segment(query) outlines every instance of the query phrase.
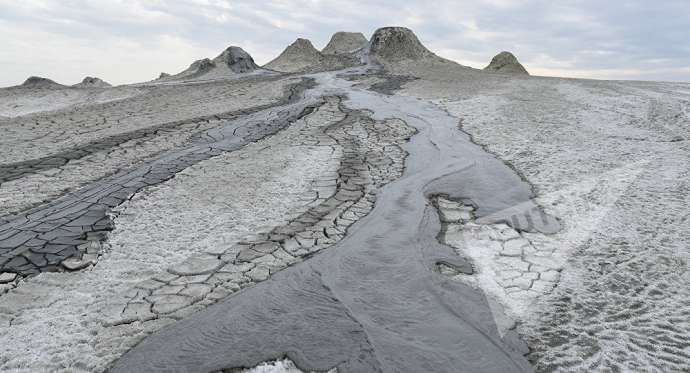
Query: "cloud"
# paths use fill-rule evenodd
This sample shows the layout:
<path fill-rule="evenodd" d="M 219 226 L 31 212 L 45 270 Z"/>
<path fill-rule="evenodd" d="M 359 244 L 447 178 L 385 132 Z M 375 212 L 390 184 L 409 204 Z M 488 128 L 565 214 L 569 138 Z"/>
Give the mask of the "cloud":
<path fill-rule="evenodd" d="M 4 42 L 0 54 L 0 86 L 18 84 L 30 75 L 42 75 L 67 84 L 78 82 L 85 74 L 96 75 L 117 84 L 153 79 L 161 71 L 174 73 L 183 69 L 196 59 L 215 56 L 228 45 L 239 45 L 251 53 L 260 64 L 268 62 L 297 37 L 308 37 L 318 47 L 324 46 L 333 32 L 341 30 L 365 32 L 368 36 L 379 26 L 398 25 L 411 27 L 426 45 L 441 55 L 475 67 L 483 67 L 499 50 L 509 50 L 515 53 L 530 71 L 540 74 L 596 78 L 670 80 L 689 81 L 690 51 L 687 40 L 687 27 L 690 23 L 690 3 L 683 1 L 650 2 L 643 0 L 629 0 L 624 2 L 523 0 L 437 1 L 405 1 L 278 0 L 257 2 L 246 0 L 26 0 L 0 0 L 0 29 Z"/>

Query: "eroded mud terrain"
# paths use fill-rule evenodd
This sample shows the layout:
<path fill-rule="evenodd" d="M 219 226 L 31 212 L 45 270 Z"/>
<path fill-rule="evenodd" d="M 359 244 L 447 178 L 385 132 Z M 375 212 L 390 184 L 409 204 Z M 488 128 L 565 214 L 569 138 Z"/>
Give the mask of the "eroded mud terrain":
<path fill-rule="evenodd" d="M 11 87 L 0 94 L 0 314 L 0 371 L 208 372 L 213 371 L 327 371 L 331 372 L 686 371 L 690 368 L 688 244 L 690 86 L 670 83 L 601 82 L 507 75 L 470 69 L 434 55 L 402 28 L 379 30 L 361 50 L 349 44 L 327 48 L 330 54 L 342 49 L 355 66 L 344 70 L 290 74 L 265 71 L 224 76 L 226 60 L 214 59 L 212 79 L 168 78 L 134 86 L 78 90 Z"/>
<path fill-rule="evenodd" d="M 688 262 L 690 235 L 686 205 L 689 201 L 690 149 L 690 91 L 685 83 L 608 82 L 547 78 L 477 79 L 468 74 L 455 74 L 455 80 L 440 72 L 430 72 L 405 86 L 404 94 L 431 100 L 460 119 L 460 127 L 513 167 L 534 186 L 539 205 L 562 222 L 563 229 L 553 236 L 514 231 L 504 226 L 477 225 L 470 216 L 450 220 L 445 234 L 446 241 L 474 259 L 480 274 L 470 281 L 494 296 L 518 322 L 518 329 L 532 349 L 528 356 L 538 371 L 685 371 L 689 369 L 690 303 Z"/>

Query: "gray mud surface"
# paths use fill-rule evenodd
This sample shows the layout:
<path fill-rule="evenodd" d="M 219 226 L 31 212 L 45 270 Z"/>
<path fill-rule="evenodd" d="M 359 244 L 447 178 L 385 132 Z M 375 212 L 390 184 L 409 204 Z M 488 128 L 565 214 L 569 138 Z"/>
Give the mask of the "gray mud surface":
<path fill-rule="evenodd" d="M 323 53 L 302 39 L 277 57 L 287 75 L 256 68 L 248 54 L 231 48 L 213 60 L 200 60 L 179 75 L 121 88 L 68 88 L 38 77 L 0 92 L 0 318 L 0 371 L 245 372 L 339 371 L 344 372 L 491 372 L 688 371 L 690 341 L 688 247 L 690 85 L 677 83 L 615 82 L 533 77 L 503 72 L 526 72 L 514 56 L 502 52 L 492 63 L 499 74 L 464 67 L 431 53 L 408 28 L 388 27 L 377 30 L 366 47 L 349 53 L 363 38 L 341 33 Z"/>
<path fill-rule="evenodd" d="M 69 258 L 75 258 L 74 263 L 65 266 L 71 270 L 84 268 L 96 261 L 95 255 L 86 251 L 91 246 L 97 246 L 105 237 L 105 232 L 114 229 L 107 211 L 121 204 L 143 188 L 160 183 L 171 178 L 184 169 L 198 162 L 220 154 L 238 149 L 247 144 L 277 132 L 309 111 L 314 102 L 301 100 L 302 92 L 313 84 L 307 78 L 300 83 L 291 86 L 277 105 L 265 105 L 242 111 L 241 118 L 237 113 L 230 115 L 218 127 L 199 134 L 186 146 L 165 152 L 133 169 L 126 169 L 102 180 L 97 181 L 65 196 L 12 217 L 0 225 L 0 272 L 11 272 L 23 275 L 34 275 L 41 272 L 62 270 L 61 263 Z M 17 169 L 24 173 L 31 173 L 41 169 L 60 167 L 74 157 L 82 157 L 103 147 L 110 147 L 124 139 L 145 137 L 160 130 L 161 126 L 129 132 L 92 142 L 82 147 L 50 156 L 40 160 L 22 163 L 21 168 L 15 165 L 1 166 L 0 171 L 7 167 Z M 0 182 L 18 176 L 10 171 Z M 271 110 L 278 105 L 279 110 Z"/>
<path fill-rule="evenodd" d="M 369 89 L 376 92 L 388 95 L 393 95 L 397 91 L 401 89 L 404 84 L 416 79 L 415 77 L 402 75 L 385 75 L 383 81 L 372 84 Z"/>
<path fill-rule="evenodd" d="M 429 198 L 437 194 L 468 202 L 477 207 L 477 216 L 505 222 L 519 229 L 549 233 L 559 229 L 559 223 L 531 204 L 532 190 L 510 168 L 471 142 L 467 135 L 459 131 L 454 118 L 428 104 L 402 97 L 389 97 L 350 88 L 350 83 L 324 74 L 317 76 L 320 86 L 310 94 L 338 94 L 349 98 L 344 104 L 353 109 L 369 109 L 374 119 L 399 118 L 419 131 L 404 148 L 409 152 L 403 177 L 381 188 L 373 211 L 350 228 L 346 237 L 339 243 L 310 260 L 286 269 L 267 280 L 151 336 L 116 362 L 112 372 L 195 371 L 202 372 L 237 367 L 248 367 L 286 355 L 304 370 L 326 370 L 336 367 L 343 372 L 378 371 L 474 371 L 499 372 L 532 370 L 525 358 L 499 336 L 492 313 L 483 294 L 462 283 L 451 281 L 436 270 L 439 262 L 466 265 L 451 249 L 436 240 L 442 225 Z M 520 211 L 505 208 L 517 205 L 522 206 Z"/>

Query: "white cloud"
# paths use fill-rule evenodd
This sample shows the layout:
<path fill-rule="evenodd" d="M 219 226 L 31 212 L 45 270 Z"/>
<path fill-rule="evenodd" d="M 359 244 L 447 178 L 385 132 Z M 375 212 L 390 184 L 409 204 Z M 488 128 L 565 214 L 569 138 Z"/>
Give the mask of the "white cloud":
<path fill-rule="evenodd" d="M 398 25 L 413 28 L 423 42 L 438 54 L 475 67 L 483 67 L 500 49 L 515 52 L 530 71 L 577 77 L 690 80 L 685 67 L 690 65 L 690 50 L 685 39 L 690 18 L 690 3 L 680 1 L 651 4 L 642 0 L 629 0 L 625 6 L 592 0 L 583 0 L 568 4 L 543 0 L 415 1 L 400 2 L 391 0 L 366 1 L 322 0 L 238 1 L 226 0 L 87 0 L 0 0 L 0 28 L 4 42 L 0 54 L 0 86 L 18 84 L 30 75 L 43 75 L 67 83 L 78 81 L 84 74 L 97 75 L 116 84 L 151 79 L 160 71 L 177 72 L 197 59 L 214 56 L 229 45 L 238 45 L 249 51 L 259 63 L 268 62 L 297 37 L 307 37 L 318 47 L 324 46 L 332 33 L 341 30 L 363 32 L 368 35 L 379 26 Z"/>
<path fill-rule="evenodd" d="M 146 45 L 135 39 L 114 37 L 103 40 L 101 44 L 93 45 L 89 39 L 63 37 L 52 33 L 0 25 L 0 33 L 7 38 L 0 59 L 2 70 L 1 78 L 8 80 L 3 85 L 11 85 L 19 83 L 31 75 L 45 76 L 64 84 L 73 84 L 79 82 L 86 75 L 97 76 L 114 83 L 119 83 L 152 80 L 162 71 L 179 71 L 187 67 L 192 61 L 201 57 L 215 55 L 217 51 L 208 49 L 175 35 L 160 34 L 152 36 L 153 40 L 147 41 Z M 25 57 L 19 63 L 13 56 Z M 30 40 L 23 36 L 29 33 L 32 35 Z M 43 46 L 36 48 L 36 44 Z"/>

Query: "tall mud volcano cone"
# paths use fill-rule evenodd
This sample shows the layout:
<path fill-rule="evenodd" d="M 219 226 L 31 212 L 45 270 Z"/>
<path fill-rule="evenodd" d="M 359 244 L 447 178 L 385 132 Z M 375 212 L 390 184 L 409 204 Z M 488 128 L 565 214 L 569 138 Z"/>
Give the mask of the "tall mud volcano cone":
<path fill-rule="evenodd" d="M 50 79 L 35 76 L 31 76 L 20 86 L 24 88 L 42 89 L 46 89 L 65 88 L 66 86 L 60 84 Z"/>
<path fill-rule="evenodd" d="M 374 60 L 380 62 L 395 62 L 407 60 L 420 60 L 430 58 L 439 58 L 431 52 L 421 43 L 412 30 L 402 27 L 384 27 L 376 30 L 371 39 L 369 53 L 370 57 Z"/>
<path fill-rule="evenodd" d="M 362 33 L 354 32 L 344 32 L 340 31 L 335 33 L 331 38 L 329 42 L 322 51 L 323 54 L 345 54 L 352 53 L 366 46 L 368 41 Z"/>
<path fill-rule="evenodd" d="M 96 77 L 92 77 L 86 76 L 80 83 L 73 85 L 73 87 L 80 88 L 105 88 L 112 87 L 112 85 Z"/>
<path fill-rule="evenodd" d="M 273 70 L 283 72 L 295 72 L 308 71 L 321 64 L 324 58 L 323 54 L 316 49 L 308 39 L 299 38 L 290 45 L 276 58 L 265 65 L 264 67 Z"/>
<path fill-rule="evenodd" d="M 212 61 L 217 66 L 226 66 L 235 73 L 244 73 L 253 71 L 259 68 L 249 53 L 248 53 L 241 48 L 236 46 L 230 46 Z"/>
<path fill-rule="evenodd" d="M 488 66 L 484 68 L 485 71 L 492 72 L 509 74 L 528 75 L 530 74 L 527 71 L 514 55 L 511 52 L 503 51 L 492 58 L 491 62 Z"/>

